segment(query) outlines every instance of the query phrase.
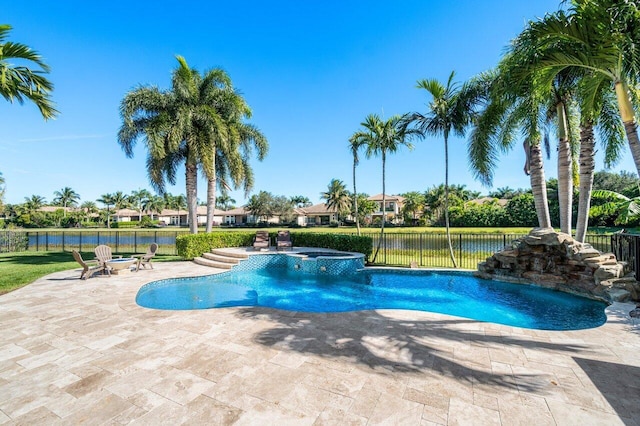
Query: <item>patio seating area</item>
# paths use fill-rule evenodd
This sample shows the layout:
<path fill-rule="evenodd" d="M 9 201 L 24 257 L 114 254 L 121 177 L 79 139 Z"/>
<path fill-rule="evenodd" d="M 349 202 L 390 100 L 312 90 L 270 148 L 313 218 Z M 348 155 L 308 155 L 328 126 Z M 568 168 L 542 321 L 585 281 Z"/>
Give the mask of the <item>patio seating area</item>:
<path fill-rule="evenodd" d="M 637 425 L 640 418 L 640 324 L 633 325 L 627 315 L 634 304 L 615 304 L 608 308 L 609 322 L 596 329 L 566 332 L 527 330 L 426 312 L 387 310 L 326 314 L 280 311 L 261 308 L 228 308 L 191 311 L 164 311 L 141 308 L 134 303 L 137 290 L 145 283 L 163 278 L 211 274 L 216 270 L 189 262 L 156 263 L 146 273 L 115 276 L 96 275 L 90 280 L 80 280 L 78 269 L 55 273 L 0 298 L 0 423 L 31 424 L 209 424 L 451 424 L 531 424 L 534 415 L 536 425 L 577 424 Z"/>

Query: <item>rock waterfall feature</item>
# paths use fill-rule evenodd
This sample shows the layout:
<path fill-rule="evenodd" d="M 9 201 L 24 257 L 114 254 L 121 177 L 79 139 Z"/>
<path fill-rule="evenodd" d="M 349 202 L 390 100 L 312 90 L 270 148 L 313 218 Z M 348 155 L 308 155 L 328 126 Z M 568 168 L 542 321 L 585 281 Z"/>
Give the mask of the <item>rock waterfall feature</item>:
<path fill-rule="evenodd" d="M 526 284 L 531 283 L 541 286 L 609 302 L 619 301 L 640 300 L 640 286 L 633 273 L 629 271 L 625 262 L 618 262 L 614 254 L 600 252 L 587 243 L 580 243 L 567 234 L 555 232 L 552 228 L 534 228 L 527 236 L 517 239 L 510 245 L 478 264 L 478 270 L 475 275 L 482 278 Z"/>

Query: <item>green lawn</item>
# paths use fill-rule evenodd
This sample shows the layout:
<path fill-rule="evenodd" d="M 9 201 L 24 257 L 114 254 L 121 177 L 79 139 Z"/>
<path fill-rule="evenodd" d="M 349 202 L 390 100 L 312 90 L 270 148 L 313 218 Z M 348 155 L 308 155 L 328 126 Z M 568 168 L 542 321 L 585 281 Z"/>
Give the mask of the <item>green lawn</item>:
<path fill-rule="evenodd" d="M 73 258 L 71 252 L 22 252 L 18 253 L 4 253 L 0 254 L 0 295 L 24 286 L 32 282 L 41 277 L 51 273 L 66 270 L 80 268 L 80 266 Z M 181 260 L 178 256 L 157 255 L 153 261 L 164 261 Z M 94 255 L 92 251 L 82 253 L 84 259 L 93 259 Z"/>

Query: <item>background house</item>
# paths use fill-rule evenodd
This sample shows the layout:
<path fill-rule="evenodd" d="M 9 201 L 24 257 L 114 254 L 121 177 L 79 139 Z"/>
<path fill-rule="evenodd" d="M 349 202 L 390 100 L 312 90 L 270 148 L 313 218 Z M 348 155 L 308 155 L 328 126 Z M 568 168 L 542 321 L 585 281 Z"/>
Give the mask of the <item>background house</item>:
<path fill-rule="evenodd" d="M 333 221 L 337 221 L 337 213 L 335 209 L 330 209 L 323 203 L 294 209 L 296 216 L 296 222 L 299 226 L 318 225 L 328 225 Z"/>
<path fill-rule="evenodd" d="M 403 218 L 401 214 L 402 208 L 404 204 L 405 197 L 397 195 L 385 195 L 385 205 L 383 209 L 382 202 L 383 200 L 382 193 L 374 196 L 368 197 L 368 200 L 376 202 L 377 208 L 371 215 L 371 220 L 377 219 L 381 220 L 384 214 L 386 221 L 395 224 L 403 224 Z"/>

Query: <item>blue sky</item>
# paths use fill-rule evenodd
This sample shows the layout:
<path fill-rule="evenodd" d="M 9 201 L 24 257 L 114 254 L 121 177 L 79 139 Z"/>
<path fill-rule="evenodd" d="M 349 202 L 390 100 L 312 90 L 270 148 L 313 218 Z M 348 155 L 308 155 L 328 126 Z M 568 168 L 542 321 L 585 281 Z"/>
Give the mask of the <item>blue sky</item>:
<path fill-rule="evenodd" d="M 39 52 L 52 69 L 49 78 L 56 85 L 52 96 L 61 113 L 57 119 L 44 122 L 35 106 L 0 103 L 3 131 L 0 135 L 0 169 L 6 181 L 5 202 L 21 204 L 26 196 L 41 195 L 51 202 L 54 191 L 69 186 L 80 194 L 82 201 L 94 201 L 105 193 L 149 188 L 145 168 L 146 150 L 139 142 L 133 159 L 126 158 L 116 139 L 120 124 L 119 105 L 126 92 L 144 84 L 168 89 L 176 53 L 185 57 L 190 66 L 202 71 L 219 66 L 226 70 L 253 110 L 251 122 L 264 131 L 271 149 L 263 162 L 253 161 L 256 191 L 263 190 L 285 196 L 304 195 L 316 203 L 332 178 L 342 179 L 351 189 L 352 160 L 346 144 L 368 113 L 385 116 L 425 110 L 428 99 L 426 92 L 415 88 L 416 80 L 435 77 L 443 82 L 454 69 L 460 82 L 494 66 L 511 39 L 521 31 L 526 21 L 558 9 L 558 0 L 356 1 L 266 1 L 221 2 L 129 1 L 93 2 L 64 0 L 56 2 L 6 2 L 3 6 L 3 22 L 14 26 L 9 39 L 27 44 Z M 387 194 L 425 190 L 444 181 L 444 152 L 441 138 L 432 137 L 416 142 L 414 151 L 402 150 L 387 159 Z M 465 139 L 450 139 L 450 182 L 486 193 L 491 189 L 482 187 L 469 172 Z M 524 156 L 520 149 L 501 157 L 493 187 L 529 187 L 529 181 L 522 171 Z M 381 192 L 381 159 L 363 160 L 358 169 L 358 190 L 373 195 Z M 614 171 L 635 169 L 628 151 Z M 176 186 L 167 188 L 172 194 L 184 193 L 184 174 L 181 170 Z M 547 177 L 556 177 L 554 152 L 545 164 Z M 242 190 L 230 193 L 239 205 L 245 200 Z M 206 199 L 206 183 L 199 181 L 199 199 Z M 603 169 L 598 155 L 597 170 Z"/>

